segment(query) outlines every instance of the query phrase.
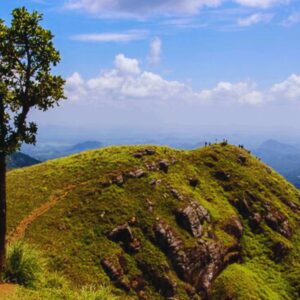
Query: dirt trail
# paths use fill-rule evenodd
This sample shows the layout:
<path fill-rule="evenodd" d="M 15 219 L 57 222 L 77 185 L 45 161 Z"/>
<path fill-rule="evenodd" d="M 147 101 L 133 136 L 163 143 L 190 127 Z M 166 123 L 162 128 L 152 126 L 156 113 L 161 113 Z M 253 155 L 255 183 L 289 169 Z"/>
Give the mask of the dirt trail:
<path fill-rule="evenodd" d="M 83 182 L 75 185 L 69 185 L 62 190 L 55 192 L 55 194 L 51 196 L 50 197 L 48 201 L 39 207 L 34 210 L 27 216 L 23 219 L 15 229 L 15 230 L 10 233 L 7 238 L 7 242 L 10 243 L 17 241 L 23 237 L 27 228 L 31 224 L 38 218 L 44 214 L 57 204 L 57 202 L 65 198 L 69 193 L 70 192 L 80 185 L 84 185 L 88 183 L 87 182 Z"/>
<path fill-rule="evenodd" d="M 16 285 L 12 284 L 8 284 L 4 283 L 5 284 L 0 284 L 0 299 L 2 300 L 6 299 L 6 297 L 10 295 L 15 291 Z"/>

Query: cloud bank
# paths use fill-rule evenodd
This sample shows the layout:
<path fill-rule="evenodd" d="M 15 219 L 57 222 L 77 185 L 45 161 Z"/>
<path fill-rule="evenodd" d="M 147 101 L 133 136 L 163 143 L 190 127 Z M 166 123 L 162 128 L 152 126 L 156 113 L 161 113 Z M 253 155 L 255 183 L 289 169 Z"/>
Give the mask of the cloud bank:
<path fill-rule="evenodd" d="M 256 13 L 258 14 L 253 14 L 245 18 L 240 18 L 238 21 L 238 25 L 243 27 L 247 27 L 253 25 L 261 23 L 268 23 L 272 20 L 273 16 L 274 15 L 270 14 Z"/>
<path fill-rule="evenodd" d="M 283 81 L 275 84 L 269 88 L 261 91 L 254 82 L 248 81 L 232 83 L 230 82 L 221 82 L 211 89 L 196 90 L 183 82 L 165 79 L 161 75 L 151 72 L 142 69 L 138 60 L 133 58 L 128 58 L 124 54 L 120 54 L 115 57 L 114 64 L 114 68 L 102 72 L 99 76 L 87 80 L 83 79 L 79 73 L 75 73 L 67 79 L 66 92 L 70 100 L 75 101 L 80 104 L 88 103 L 96 106 L 100 104 L 125 105 L 137 105 L 150 104 L 158 107 L 161 105 L 203 105 L 207 106 L 220 105 L 228 106 L 232 105 L 245 106 L 256 106 L 269 105 L 273 103 L 281 103 L 279 104 L 300 102 L 300 76 L 295 74 Z"/>
<path fill-rule="evenodd" d="M 110 16 L 114 15 L 121 16 L 144 16 L 161 14 L 162 15 L 181 15 L 185 14 L 190 15 L 196 15 L 203 7 L 218 7 L 225 3 L 230 1 L 224 0 L 146 0 L 69 0 L 65 5 L 66 9 L 85 11 L 92 14 L 104 16 Z M 269 8 L 278 5 L 288 4 L 291 0 L 230 0 L 234 3 L 243 6 L 257 8 Z"/>

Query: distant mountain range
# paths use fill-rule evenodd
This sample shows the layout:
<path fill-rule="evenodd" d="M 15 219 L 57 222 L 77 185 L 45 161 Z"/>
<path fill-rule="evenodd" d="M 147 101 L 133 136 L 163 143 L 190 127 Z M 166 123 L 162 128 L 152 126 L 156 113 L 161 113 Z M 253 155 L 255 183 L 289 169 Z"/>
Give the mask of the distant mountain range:
<path fill-rule="evenodd" d="M 267 164 L 276 170 L 297 187 L 300 188 L 300 147 L 297 145 L 291 145 L 284 143 L 279 142 L 275 140 L 268 140 L 252 152 L 260 158 Z"/>
<path fill-rule="evenodd" d="M 103 147 L 103 143 L 96 141 L 86 141 L 73 145 L 66 145 L 44 144 L 39 144 L 36 146 L 28 145 L 24 145 L 21 151 L 28 155 L 33 157 L 41 161 L 45 161 L 51 159 L 67 156 L 72 154 L 79 153 L 83 151 L 97 149 Z"/>
<path fill-rule="evenodd" d="M 88 141 L 80 143 L 74 145 L 70 147 L 65 149 L 65 152 L 70 154 L 75 153 L 76 153 L 88 150 L 97 149 L 103 146 L 101 142 L 95 141 Z"/>
<path fill-rule="evenodd" d="M 40 163 L 40 161 L 25 154 L 20 152 L 18 152 L 13 154 L 7 158 L 7 167 L 8 169 L 12 169 L 24 167 L 29 166 Z"/>

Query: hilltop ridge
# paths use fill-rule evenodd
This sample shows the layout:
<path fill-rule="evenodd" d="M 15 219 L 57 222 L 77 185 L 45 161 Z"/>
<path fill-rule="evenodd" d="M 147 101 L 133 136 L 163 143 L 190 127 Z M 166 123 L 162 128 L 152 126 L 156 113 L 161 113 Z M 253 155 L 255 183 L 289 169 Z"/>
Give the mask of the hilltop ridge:
<path fill-rule="evenodd" d="M 116 295 L 127 295 L 133 299 L 297 299 L 300 294 L 300 230 L 299 225 L 300 195 L 298 190 L 244 149 L 222 143 L 190 151 L 179 151 L 167 147 L 149 146 L 133 146 L 111 147 L 90 151 L 23 169 L 8 172 L 9 239 L 24 239 L 40 248 L 50 261 L 52 270 L 61 272 L 76 286 L 88 284 L 107 284 L 113 286 Z"/>

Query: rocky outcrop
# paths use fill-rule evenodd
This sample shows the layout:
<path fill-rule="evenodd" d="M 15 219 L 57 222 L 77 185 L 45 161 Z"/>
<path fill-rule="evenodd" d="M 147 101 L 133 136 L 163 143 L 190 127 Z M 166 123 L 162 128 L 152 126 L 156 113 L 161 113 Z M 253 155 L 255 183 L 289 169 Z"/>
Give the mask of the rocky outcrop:
<path fill-rule="evenodd" d="M 194 177 L 191 177 L 188 179 L 190 186 L 194 187 L 198 186 L 200 182 L 198 178 Z"/>
<path fill-rule="evenodd" d="M 251 212 L 250 206 L 247 200 L 243 197 L 244 198 L 237 198 L 230 201 L 233 206 L 237 209 L 239 213 L 242 217 L 247 218 L 250 216 Z"/>
<path fill-rule="evenodd" d="M 153 171 L 151 172 L 156 171 L 158 170 L 158 166 L 153 162 L 149 162 L 151 163 L 146 163 L 145 166 L 146 167 L 148 171 Z"/>
<path fill-rule="evenodd" d="M 260 213 L 256 211 L 251 205 L 254 201 L 261 201 L 251 194 L 251 193 L 247 192 L 246 195 L 248 199 L 246 201 L 246 197 L 234 199 L 229 202 L 237 209 L 239 213 L 244 219 L 248 219 L 250 227 L 255 231 L 261 229 L 261 224 L 263 220 L 272 230 L 276 231 L 282 235 L 287 238 L 291 238 L 292 234 L 292 229 L 286 216 L 280 211 L 269 203 L 263 205 L 264 210 Z"/>
<path fill-rule="evenodd" d="M 175 189 L 172 188 L 170 191 L 173 197 L 177 199 L 178 200 L 182 201 L 183 200 L 183 196 Z"/>
<path fill-rule="evenodd" d="M 170 165 L 168 161 L 166 160 L 162 160 L 158 162 L 159 166 L 159 169 L 165 173 L 168 173 L 169 165 Z"/>
<path fill-rule="evenodd" d="M 152 284 L 158 292 L 166 298 L 171 299 L 175 295 L 177 286 L 167 274 L 169 270 L 165 270 L 165 272 L 163 273 L 159 273 L 153 266 L 148 264 L 141 260 L 138 264 L 139 267 L 142 271 L 144 275 Z"/>
<path fill-rule="evenodd" d="M 138 158 L 142 158 L 144 156 L 148 155 L 152 155 L 156 154 L 156 151 L 153 149 L 148 148 L 146 149 L 140 150 L 132 155 L 134 156 L 132 157 Z"/>
<path fill-rule="evenodd" d="M 128 178 L 141 178 L 147 175 L 147 172 L 142 169 L 136 169 L 136 170 L 125 173 L 125 176 Z"/>
<path fill-rule="evenodd" d="M 224 227 L 224 231 L 233 236 L 237 238 L 238 239 L 240 239 L 242 236 L 244 228 L 242 223 L 240 219 L 238 217 L 234 217 L 230 219 L 229 219 L 225 225 Z"/>
<path fill-rule="evenodd" d="M 300 206 L 293 202 L 289 200 L 284 197 L 281 197 L 280 200 L 286 205 L 290 208 L 291 208 L 293 212 L 297 212 L 300 211 Z"/>
<path fill-rule="evenodd" d="M 292 230 L 286 217 L 278 210 L 277 210 L 269 208 L 267 209 L 267 213 L 265 217 L 266 224 L 273 230 L 278 232 L 287 238 L 291 238 L 292 234 Z"/>
<path fill-rule="evenodd" d="M 239 155 L 238 160 L 238 161 L 241 165 L 245 165 L 247 161 L 247 157 L 243 155 Z"/>
<path fill-rule="evenodd" d="M 207 210 L 202 206 L 196 202 L 191 200 L 190 204 L 183 208 L 178 210 L 176 214 L 176 217 L 178 224 L 191 233 L 195 238 L 201 237 L 201 236 L 203 232 L 202 226 L 205 221 L 210 221 L 210 216 Z"/>
<path fill-rule="evenodd" d="M 232 177 L 231 176 L 230 174 L 223 171 L 218 171 L 214 173 L 215 178 L 221 181 L 230 181 L 228 180 Z"/>
<path fill-rule="evenodd" d="M 253 231 L 254 230 L 258 230 L 260 227 L 261 223 L 263 219 L 260 213 L 256 212 L 252 214 L 249 219 L 249 224 Z"/>
<path fill-rule="evenodd" d="M 137 252 L 141 249 L 141 245 L 140 241 L 136 238 L 134 236 L 130 227 L 128 223 L 124 224 L 120 225 L 115 228 L 110 232 L 108 236 L 112 241 L 117 242 L 121 242 L 124 249 L 128 252 Z"/>
<path fill-rule="evenodd" d="M 198 240 L 198 242 L 195 246 L 186 248 L 180 237 L 176 234 L 168 224 L 161 220 L 157 220 L 157 221 L 153 228 L 157 245 L 170 259 L 177 274 L 180 278 L 193 286 L 199 294 L 202 294 L 203 298 L 206 298 L 211 284 L 215 278 L 226 266 L 228 262 L 232 262 L 239 258 L 239 255 L 235 255 L 233 260 L 224 259 L 231 253 L 231 249 L 226 249 L 220 242 L 212 240 L 208 241 Z"/>
<path fill-rule="evenodd" d="M 124 277 L 124 272 L 122 268 L 119 263 L 113 262 L 110 260 L 105 258 L 101 260 L 101 264 L 104 270 L 114 284 L 115 286 L 128 292 L 130 291 L 130 285 L 126 280 Z"/>
<path fill-rule="evenodd" d="M 124 179 L 122 174 L 121 174 L 117 176 L 116 176 L 112 179 L 112 183 L 118 185 L 118 186 L 122 186 L 124 182 Z"/>

